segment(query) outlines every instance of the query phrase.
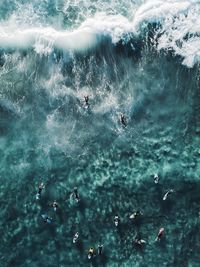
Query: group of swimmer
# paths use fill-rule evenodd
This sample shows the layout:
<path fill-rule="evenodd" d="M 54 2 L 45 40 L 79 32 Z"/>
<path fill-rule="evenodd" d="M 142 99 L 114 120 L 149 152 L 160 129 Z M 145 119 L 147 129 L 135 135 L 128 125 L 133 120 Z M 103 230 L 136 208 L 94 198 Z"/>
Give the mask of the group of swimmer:
<path fill-rule="evenodd" d="M 95 250 L 93 247 L 90 247 L 87 252 L 88 258 L 89 259 L 90 259 L 95 256 L 98 255 L 102 255 L 103 248 L 103 244 L 98 244 L 97 251 L 97 255 Z M 78 203 L 80 200 L 79 194 L 78 192 L 78 188 L 76 187 L 75 186 L 71 194 L 70 195 L 70 199 L 72 199 L 76 202 Z M 36 200 L 40 200 L 42 196 L 42 192 L 45 187 L 44 183 L 43 182 L 39 184 L 38 187 L 36 195 Z M 44 222 L 50 224 L 54 223 L 53 222 L 53 219 L 46 214 L 42 214 L 41 216 Z M 54 212 L 56 212 L 59 206 L 57 201 L 55 199 L 52 204 L 52 205 Z M 76 232 L 73 237 L 72 241 L 74 244 L 77 243 L 79 237 L 79 233 L 77 232 Z"/>
<path fill-rule="evenodd" d="M 147 242 L 144 239 L 143 240 L 140 234 L 137 234 L 134 240 L 134 244 L 140 247 L 140 248 L 144 246 L 143 245 Z M 139 210 L 137 210 L 137 211 L 130 215 L 129 218 L 134 221 L 136 221 L 141 218 L 141 216 L 144 214 Z M 160 241 L 161 239 L 164 234 L 164 228 L 162 228 L 164 227 L 160 228 L 156 237 L 155 241 Z M 116 227 L 118 227 L 120 222 L 120 219 L 118 215 L 115 215 L 114 219 L 114 223 Z"/>
<path fill-rule="evenodd" d="M 141 249 L 146 242 L 141 236 L 140 234 L 137 234 L 134 240 L 134 244 L 140 247 Z M 137 210 L 137 211 L 133 213 L 128 217 L 132 220 L 136 222 L 137 221 L 143 216 L 143 213 L 139 210 Z M 162 226 L 159 230 L 157 235 L 155 241 L 160 241 L 163 235 L 164 235 L 165 230 Z M 173 189 L 169 189 L 164 195 L 162 199 L 163 201 L 167 200 L 167 199 L 171 193 L 175 192 L 174 191 Z M 117 213 L 114 218 L 114 222 L 116 228 L 117 227 L 120 225 L 120 218 Z M 157 184 L 159 183 L 159 178 L 158 174 L 154 174 L 153 180 L 154 178 L 154 183 Z"/>
<path fill-rule="evenodd" d="M 102 255 L 103 251 L 103 244 L 99 243 L 97 247 L 97 250 L 92 247 L 90 247 L 87 251 L 87 253 L 88 259 L 92 259 L 94 257 L 98 255 Z M 141 248 L 145 245 L 146 241 L 142 238 L 140 234 L 137 234 L 133 241 L 135 245 Z M 73 190 L 70 195 L 70 199 L 77 203 L 79 203 L 80 199 L 79 193 L 77 187 L 74 187 Z M 137 210 L 129 216 L 130 220 L 134 221 L 132 222 L 137 222 L 143 215 L 143 213 L 139 210 Z M 44 183 L 43 182 L 38 185 L 38 187 L 36 195 L 36 200 L 40 200 L 42 195 L 42 192 L 45 187 Z M 49 224 L 53 224 L 53 219 L 46 214 L 42 214 L 41 216 L 44 222 Z M 113 219 L 114 226 L 117 228 L 120 226 L 120 218 L 118 214 L 116 214 Z M 158 232 L 155 241 L 160 241 L 165 231 L 163 227 L 161 227 Z M 174 192 L 172 189 L 169 189 L 164 195 L 162 199 L 163 199 L 164 202 L 169 196 L 171 194 Z M 58 203 L 55 199 L 51 205 L 54 211 L 55 213 L 59 207 Z M 73 244 L 76 244 L 79 239 L 79 234 L 80 233 L 76 232 L 73 237 L 72 240 Z M 153 178 L 155 184 L 159 184 L 159 178 L 158 174 L 155 174 Z"/>
<path fill-rule="evenodd" d="M 87 251 L 87 253 L 88 259 L 92 259 L 94 257 L 98 255 L 102 255 L 103 249 L 103 244 L 98 244 L 98 246 L 96 250 L 92 247 L 90 247 Z M 140 234 L 137 234 L 134 240 L 134 244 L 140 247 L 143 247 L 146 242 L 141 236 Z M 80 200 L 80 198 L 77 187 L 75 187 L 70 195 L 70 199 L 73 199 L 77 204 Z M 136 221 L 140 219 L 143 215 L 143 213 L 139 210 L 137 210 L 128 217 L 133 221 Z M 44 183 L 43 182 L 38 185 L 37 195 L 36 193 L 36 199 L 39 200 L 41 199 L 42 192 L 45 187 Z M 53 224 L 53 219 L 46 214 L 42 214 L 41 216 L 44 222 L 49 224 Z M 120 122 L 123 127 L 127 127 L 127 121 L 125 115 L 121 113 L 119 119 Z M 163 227 L 161 227 L 158 232 L 155 241 L 160 241 L 165 231 Z M 118 214 L 117 213 L 114 217 L 114 224 L 117 229 L 120 225 L 120 218 Z M 163 199 L 163 201 L 167 200 L 170 194 L 174 192 L 173 189 L 169 189 L 164 195 L 162 199 Z M 72 241 L 75 245 L 79 239 L 79 234 L 77 231 L 72 238 Z M 56 212 L 59 206 L 57 201 L 55 199 L 52 204 L 52 209 L 53 207 L 54 212 Z M 89 109 L 89 96 L 87 95 L 85 96 L 84 97 L 85 107 Z M 155 184 L 159 184 L 159 178 L 158 174 L 154 174 L 154 175 L 153 179 Z"/>
<path fill-rule="evenodd" d="M 76 187 L 74 187 L 73 191 L 70 195 L 70 198 L 75 200 L 77 203 L 81 200 L 80 199 L 78 191 L 78 188 Z M 89 259 L 93 258 L 96 254 L 96 252 L 94 248 L 92 247 L 90 247 L 87 252 L 88 258 Z M 103 247 L 103 245 L 102 244 L 98 244 L 97 253 L 98 256 L 102 255 Z M 74 244 L 78 241 L 79 235 L 79 234 L 80 233 L 76 232 L 73 238 L 73 242 Z"/>

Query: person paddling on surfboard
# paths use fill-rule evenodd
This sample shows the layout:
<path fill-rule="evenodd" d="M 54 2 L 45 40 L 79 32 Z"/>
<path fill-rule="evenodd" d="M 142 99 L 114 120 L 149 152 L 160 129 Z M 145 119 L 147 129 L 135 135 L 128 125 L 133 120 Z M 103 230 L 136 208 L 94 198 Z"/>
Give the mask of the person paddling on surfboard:
<path fill-rule="evenodd" d="M 94 251 L 95 253 L 94 248 L 91 247 L 88 251 L 88 259 L 92 259 L 90 258 L 94 257 Z"/>
<path fill-rule="evenodd" d="M 78 188 L 76 187 L 74 187 L 73 191 L 70 196 L 71 197 L 73 197 L 78 203 L 80 200 L 79 193 L 78 192 Z"/>
<path fill-rule="evenodd" d="M 155 241 L 160 241 L 162 236 L 164 235 L 164 230 L 165 232 L 164 228 L 160 228 L 160 229 L 156 238 Z"/>
<path fill-rule="evenodd" d="M 139 247 L 142 248 L 143 246 L 146 242 L 144 239 L 142 239 L 140 234 L 137 234 L 134 240 L 134 244 Z"/>
<path fill-rule="evenodd" d="M 76 232 L 73 238 L 73 243 L 76 243 L 78 239 L 79 235 L 79 234 L 80 233 Z"/>
<path fill-rule="evenodd" d="M 41 196 L 42 191 L 45 187 L 43 182 L 39 184 L 38 189 L 36 196 L 36 199 L 39 200 Z"/>
<path fill-rule="evenodd" d="M 159 178 L 158 174 L 154 174 L 154 183 L 157 184 L 158 184 L 159 180 Z"/>
<path fill-rule="evenodd" d="M 85 107 L 89 107 L 89 96 L 87 95 L 84 96 L 85 103 Z"/>
<path fill-rule="evenodd" d="M 103 246 L 102 244 L 98 244 L 98 255 L 101 255 L 102 254 Z"/>
<path fill-rule="evenodd" d="M 171 189 L 167 191 L 163 197 L 164 202 L 165 201 L 171 193 L 175 192 L 173 191 L 175 190 Z"/>
<path fill-rule="evenodd" d="M 121 113 L 120 116 L 120 122 L 124 128 L 125 127 L 127 126 L 127 121 L 125 115 Z"/>
<path fill-rule="evenodd" d="M 57 212 L 58 206 L 58 205 L 57 201 L 54 201 L 52 205 L 52 206 L 55 212 L 56 210 Z"/>
<path fill-rule="evenodd" d="M 120 220 L 118 215 L 115 215 L 114 219 L 114 223 L 116 227 L 118 227 Z"/>
<path fill-rule="evenodd" d="M 131 214 L 129 218 L 131 219 L 135 219 L 139 218 L 144 214 L 139 210 L 137 210 L 137 211 L 132 214 Z"/>
<path fill-rule="evenodd" d="M 52 221 L 52 217 L 51 219 L 47 214 L 42 214 L 41 216 L 44 222 L 50 224 L 51 224 L 53 220 Z"/>

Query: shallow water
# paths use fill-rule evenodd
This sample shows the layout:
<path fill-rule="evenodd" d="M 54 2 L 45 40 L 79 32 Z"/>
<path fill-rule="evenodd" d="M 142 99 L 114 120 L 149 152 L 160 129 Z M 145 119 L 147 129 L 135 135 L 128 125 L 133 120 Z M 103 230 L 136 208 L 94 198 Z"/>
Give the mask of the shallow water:
<path fill-rule="evenodd" d="M 198 1 L 156 1 L 153 9 L 151 1 L 90 1 L 50 1 L 36 1 L 15 1 L 7 5 L 8 0 L 1 3 L 0 42 L 0 179 L 1 183 L 0 198 L 2 205 L 0 231 L 1 235 L 0 252 L 1 266 L 39 267 L 54 266 L 170 266 L 198 267 L 200 262 L 199 249 L 199 191 L 200 155 L 199 140 L 200 136 L 199 73 L 198 29 L 199 13 Z M 97 249 L 99 243 L 104 244 L 102 257 L 97 255 L 90 261 L 87 257 L 87 252 L 90 247 Z M 140 221 L 132 222 L 128 217 L 139 208 L 144 213 Z M 146 243 L 142 249 L 135 246 L 133 240 L 139 232 Z M 80 200 L 78 203 L 69 197 L 74 187 L 78 187 Z M 154 242 L 160 227 L 165 227 L 165 234 L 160 242 Z M 40 200 L 36 200 L 38 186 L 42 181 L 45 185 Z M 54 220 L 52 224 L 45 223 L 42 219 L 41 214 L 46 214 Z M 127 128 L 121 125 L 119 119 L 121 112 L 126 116 Z M 161 199 L 169 189 L 175 190 L 165 202 Z M 117 213 L 121 219 L 118 229 L 114 225 L 114 217 Z M 78 242 L 73 245 L 73 237 L 76 232 L 80 232 Z M 59 209 L 55 212 L 52 206 L 54 200 L 58 201 Z M 159 184 L 155 184 L 153 178 L 156 173 L 160 176 Z M 84 95 L 89 95 L 89 108 L 84 103 Z"/>

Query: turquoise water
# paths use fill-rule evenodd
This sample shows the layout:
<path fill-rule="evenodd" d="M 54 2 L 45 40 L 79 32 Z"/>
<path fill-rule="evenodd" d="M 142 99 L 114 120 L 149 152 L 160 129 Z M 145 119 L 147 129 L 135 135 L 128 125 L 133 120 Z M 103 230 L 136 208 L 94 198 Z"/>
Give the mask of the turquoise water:
<path fill-rule="evenodd" d="M 199 22 L 198 2 L 192 1 L 161 1 L 152 9 L 152 3 L 148 1 L 63 1 L 38 1 L 3 1 L 0 5 L 0 146 L 0 181 L 1 221 L 0 266 L 34 267 L 75 266 L 168 266 L 198 267 L 200 262 L 199 249 L 199 193 L 200 153 L 199 142 L 200 134 L 199 77 L 198 30 L 195 26 Z M 90 261 L 86 255 L 90 247 L 97 249 L 99 243 L 104 245 L 102 256 L 96 255 Z M 139 208 L 143 214 L 140 221 L 132 222 L 129 216 Z M 134 245 L 134 239 L 138 233 L 147 243 L 141 248 Z M 78 188 L 80 200 L 77 204 L 70 196 L 74 187 Z M 165 227 L 165 234 L 160 242 L 154 242 L 160 227 Z M 38 186 L 42 181 L 45 186 L 40 199 L 36 200 Z M 52 224 L 44 223 L 41 214 L 46 214 L 53 219 Z M 127 127 L 122 126 L 119 119 L 122 112 L 127 119 Z M 121 219 L 118 229 L 114 224 L 114 218 L 117 213 Z M 163 202 L 163 196 L 170 188 L 175 191 Z M 156 173 L 160 176 L 159 184 L 155 184 L 153 178 Z M 73 244 L 73 235 L 79 233 L 78 243 Z M 52 204 L 56 199 L 59 208 L 54 212 Z M 85 107 L 84 98 L 89 95 L 89 107 Z"/>

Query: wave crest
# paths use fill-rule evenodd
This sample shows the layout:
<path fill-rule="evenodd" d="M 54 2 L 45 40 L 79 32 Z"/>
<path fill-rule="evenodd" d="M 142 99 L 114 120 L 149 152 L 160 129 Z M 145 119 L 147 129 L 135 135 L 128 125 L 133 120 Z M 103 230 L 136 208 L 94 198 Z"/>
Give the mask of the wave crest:
<path fill-rule="evenodd" d="M 183 57 L 182 63 L 190 68 L 200 61 L 200 6 L 199 1 L 190 0 L 180 1 L 164 0 L 166 1 L 146 1 L 134 12 L 132 20 L 120 15 L 109 15 L 105 13 L 98 13 L 92 18 L 85 20 L 79 28 L 71 31 L 61 31 L 48 27 L 39 27 L 31 28 L 15 27 L 12 18 L 11 23 L 8 22 L 0 25 L 0 47 L 3 49 L 26 49 L 30 48 L 34 49 L 36 53 L 48 55 L 56 48 L 63 50 L 82 51 L 93 48 L 105 37 L 110 38 L 113 44 L 121 42 L 126 44 L 133 36 L 143 38 L 145 30 L 148 31 L 148 24 L 160 24 L 153 36 L 156 40 L 156 47 L 158 51 L 163 50 L 173 50 L 174 54 Z"/>

